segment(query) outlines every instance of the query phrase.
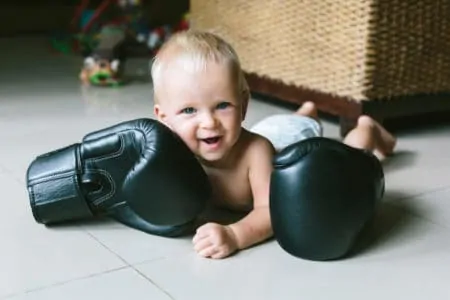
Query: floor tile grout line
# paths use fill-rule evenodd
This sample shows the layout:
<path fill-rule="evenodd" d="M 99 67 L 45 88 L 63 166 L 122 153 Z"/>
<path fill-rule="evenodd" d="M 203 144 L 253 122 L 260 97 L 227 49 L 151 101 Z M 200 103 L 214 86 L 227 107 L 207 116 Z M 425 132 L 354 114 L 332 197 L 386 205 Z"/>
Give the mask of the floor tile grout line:
<path fill-rule="evenodd" d="M 0 173 L 5 175 L 9 175 L 11 172 L 8 168 L 4 167 L 1 163 L 0 165 Z"/>
<path fill-rule="evenodd" d="M 24 181 L 20 180 L 16 175 L 14 172 L 0 164 L 0 173 L 6 176 L 10 176 L 10 178 L 21 185 L 25 184 L 24 183 Z"/>
<path fill-rule="evenodd" d="M 124 263 L 128 267 L 132 269 L 139 275 L 149 282 L 158 289 L 169 297 L 169 298 L 174 300 L 173 296 L 167 291 L 161 287 L 147 276 L 140 271 L 138 269 L 117 253 L 111 249 L 94 235 L 86 229 L 81 229 L 84 231 L 92 238 L 107 250 L 114 255 Z M 154 260 L 164 259 L 162 258 L 158 258 L 153 260 L 149 260 L 146 262 L 156 261 Z"/>
<path fill-rule="evenodd" d="M 422 221 L 427 222 L 435 226 L 436 226 L 442 230 L 445 230 L 450 229 L 450 226 L 447 224 L 441 223 L 427 217 L 419 214 L 407 209 L 407 208 L 403 207 L 398 204 L 390 203 L 385 203 L 391 206 L 392 208 L 400 211 L 408 216 L 417 218 L 421 220 Z M 450 187 L 448 187 L 443 189 L 439 189 L 437 192 L 448 189 L 450 190 Z M 395 228 L 393 227 L 386 232 L 388 233 Z"/>
<path fill-rule="evenodd" d="M 134 265 L 139 265 L 163 259 L 166 259 L 163 257 L 158 257 L 141 261 L 130 263 L 124 258 L 101 241 L 94 235 L 88 230 L 83 228 L 79 226 L 82 231 L 83 231 L 92 238 L 103 247 L 114 255 L 119 259 L 125 264 L 131 267 L 136 266 Z"/>
<path fill-rule="evenodd" d="M 428 222 L 444 229 L 450 229 L 450 226 L 446 224 L 438 222 L 418 213 L 415 213 L 407 208 L 403 206 L 402 207 L 400 203 L 394 203 L 394 201 L 406 201 L 406 200 L 411 198 L 415 198 L 419 196 L 430 194 L 433 194 L 441 192 L 448 190 L 450 190 L 450 186 L 444 186 L 435 189 L 420 193 L 410 196 L 403 197 L 390 199 L 387 203 L 404 212 L 409 214 L 410 215 Z"/>
<path fill-rule="evenodd" d="M 417 218 L 421 220 L 422 221 L 429 222 L 429 223 L 438 227 L 442 230 L 449 229 L 450 229 L 450 227 L 449 226 L 444 224 L 438 223 L 437 222 L 419 215 L 413 213 L 409 211 L 405 210 L 405 212 L 406 212 L 412 216 Z M 450 250 L 448 249 L 444 249 L 445 252 L 450 252 Z M 445 233 L 448 234 L 450 237 L 450 233 Z"/>
<path fill-rule="evenodd" d="M 426 216 L 415 213 L 411 211 L 406 208 L 399 206 L 396 205 L 398 209 L 402 210 L 405 213 L 409 214 L 409 215 L 430 223 L 440 228 L 441 229 L 450 229 L 449 225 L 441 223 L 426 217 Z M 393 205 L 395 205 L 394 203 Z"/>
<path fill-rule="evenodd" d="M 149 277 L 147 276 L 142 272 L 133 266 L 130 266 L 133 270 L 143 278 L 159 289 L 162 292 L 167 295 L 170 299 L 175 300 L 175 298 L 166 290 L 159 285 Z"/>
<path fill-rule="evenodd" d="M 87 279 L 118 271 L 128 269 L 135 271 L 139 275 L 152 284 L 171 299 L 175 299 L 166 291 L 141 272 L 115 252 L 113 251 L 100 241 L 93 235 L 89 231 L 82 229 L 102 246 L 122 261 L 126 265 L 116 268 L 115 268 L 101 272 L 91 274 L 84 276 L 78 277 L 63 281 L 26 290 L 16 293 L 10 294 L 0 298 L 0 300 L 4 300 L 13 298 L 22 295 L 30 294 L 35 292 L 44 290 L 64 285 L 73 282 Z M 157 260 L 166 259 L 164 258 L 161 257 L 154 259 L 140 262 L 134 265 L 138 265 L 146 263 Z"/>
<path fill-rule="evenodd" d="M 80 229 L 83 231 L 93 239 L 104 248 L 125 264 L 127 266 L 131 267 L 131 264 L 130 264 L 122 257 L 117 253 L 111 249 L 105 244 L 101 241 L 94 235 L 90 232 L 84 228 L 80 226 Z"/>
<path fill-rule="evenodd" d="M 130 265 L 120 267 L 111 269 L 101 272 L 90 274 L 86 276 L 77 277 L 72 279 L 67 280 L 58 282 L 51 284 L 34 288 L 26 290 L 22 292 L 11 294 L 6 296 L 6 298 L 1 298 L 2 300 L 5 299 L 10 299 L 17 296 L 29 294 L 40 291 L 60 286 L 62 286 L 69 283 L 87 279 L 95 277 L 114 272 L 130 268 Z"/>

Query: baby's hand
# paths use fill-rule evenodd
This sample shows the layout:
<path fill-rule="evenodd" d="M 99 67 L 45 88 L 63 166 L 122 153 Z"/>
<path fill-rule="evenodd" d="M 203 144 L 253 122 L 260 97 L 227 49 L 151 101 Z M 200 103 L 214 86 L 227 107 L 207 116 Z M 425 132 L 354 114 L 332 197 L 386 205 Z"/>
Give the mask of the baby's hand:
<path fill-rule="evenodd" d="M 193 239 L 194 248 L 198 254 L 204 257 L 208 257 L 217 259 L 222 258 L 228 256 L 237 250 L 237 244 L 235 236 L 231 228 L 227 226 L 220 225 L 215 223 L 207 223 L 197 229 L 196 234 Z"/>

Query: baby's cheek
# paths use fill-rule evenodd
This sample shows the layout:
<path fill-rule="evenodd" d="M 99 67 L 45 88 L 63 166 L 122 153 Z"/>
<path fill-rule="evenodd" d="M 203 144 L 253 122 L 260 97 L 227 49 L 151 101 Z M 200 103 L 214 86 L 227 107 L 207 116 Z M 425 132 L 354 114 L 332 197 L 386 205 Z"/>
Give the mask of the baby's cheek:
<path fill-rule="evenodd" d="M 187 126 L 182 126 L 174 129 L 174 130 L 193 152 L 197 146 L 197 140 L 195 131 L 190 128 Z"/>

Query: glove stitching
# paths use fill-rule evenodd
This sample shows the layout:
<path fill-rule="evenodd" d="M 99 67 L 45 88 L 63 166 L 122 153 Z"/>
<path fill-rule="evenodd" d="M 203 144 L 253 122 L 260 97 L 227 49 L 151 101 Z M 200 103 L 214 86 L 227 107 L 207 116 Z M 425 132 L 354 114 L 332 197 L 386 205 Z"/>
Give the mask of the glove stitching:
<path fill-rule="evenodd" d="M 111 154 L 108 154 L 103 156 L 86 159 L 86 162 L 94 162 L 101 161 L 107 159 L 113 158 L 122 155 L 125 148 L 124 145 L 126 143 L 124 143 L 122 135 L 119 135 L 120 143 L 121 144 L 119 149 L 115 152 Z"/>
<path fill-rule="evenodd" d="M 29 183 L 29 185 L 33 185 L 46 182 L 48 181 L 52 181 L 56 179 L 61 179 L 67 177 L 71 177 L 77 172 L 72 171 L 69 171 L 65 172 L 57 173 L 49 175 L 48 175 L 42 178 L 30 180 Z"/>
<path fill-rule="evenodd" d="M 32 186 L 30 189 L 30 197 L 31 201 L 30 201 L 32 212 L 32 213 L 37 221 L 40 222 L 43 220 L 41 218 L 37 211 L 36 202 L 35 194 L 34 189 Z"/>
<path fill-rule="evenodd" d="M 89 171 L 94 173 L 97 172 L 102 174 L 106 176 L 107 180 L 111 183 L 111 191 L 107 194 L 101 198 L 97 199 L 92 202 L 94 205 L 98 205 L 104 202 L 112 197 L 115 193 L 116 189 L 116 185 L 114 180 L 110 174 L 106 171 L 102 169 L 94 169 L 86 168 L 85 171 Z M 86 159 L 86 163 L 93 163 L 101 161 L 107 159 L 111 159 L 122 155 L 124 151 L 125 147 L 124 139 L 122 135 L 118 135 L 121 143 L 121 147 L 114 153 L 97 158 Z M 143 137 L 145 144 L 147 144 L 147 138 L 144 130 L 135 128 L 133 129 L 141 133 Z M 126 131 L 128 130 L 123 130 Z"/>
<path fill-rule="evenodd" d="M 98 173 L 103 174 L 111 185 L 111 191 L 107 194 L 97 199 L 92 202 L 93 205 L 98 205 L 104 202 L 112 197 L 115 193 L 116 189 L 116 185 L 114 180 L 110 174 L 105 170 L 97 168 L 85 168 L 84 171 L 88 173 Z M 104 160 L 108 159 L 112 159 L 120 156 L 124 153 L 125 145 L 122 135 L 119 135 L 120 143 L 120 148 L 116 152 L 99 157 L 92 158 L 90 159 L 86 159 L 86 164 L 95 164 Z"/>
<path fill-rule="evenodd" d="M 104 175 L 111 185 L 111 190 L 109 193 L 102 197 L 93 201 L 92 203 L 95 205 L 99 205 L 100 203 L 104 202 L 110 198 L 115 194 L 116 189 L 116 185 L 114 180 L 110 174 L 106 171 L 102 169 L 86 169 L 86 171 L 92 171 L 92 173 L 96 173 L 97 172 Z"/>

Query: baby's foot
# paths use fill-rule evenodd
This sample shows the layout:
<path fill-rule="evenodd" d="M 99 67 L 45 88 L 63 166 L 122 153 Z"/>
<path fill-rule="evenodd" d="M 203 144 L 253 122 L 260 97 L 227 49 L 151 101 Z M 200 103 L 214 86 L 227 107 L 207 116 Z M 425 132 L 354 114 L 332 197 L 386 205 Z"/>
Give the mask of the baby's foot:
<path fill-rule="evenodd" d="M 358 118 L 358 125 L 364 125 L 372 128 L 376 139 L 375 143 L 375 147 L 374 154 L 381 160 L 385 159 L 387 156 L 392 155 L 397 142 L 395 137 L 390 133 L 379 123 L 372 118 L 365 115 Z"/>
<path fill-rule="evenodd" d="M 378 124 L 382 141 L 383 143 L 383 148 L 386 155 L 392 155 L 396 146 L 397 142 L 397 139 L 383 127 L 379 124 Z"/>
<path fill-rule="evenodd" d="M 304 102 L 300 108 L 296 111 L 296 115 L 297 114 L 304 116 L 310 117 L 314 119 L 318 120 L 318 114 L 316 106 L 313 102 L 309 101 L 305 102 Z"/>

